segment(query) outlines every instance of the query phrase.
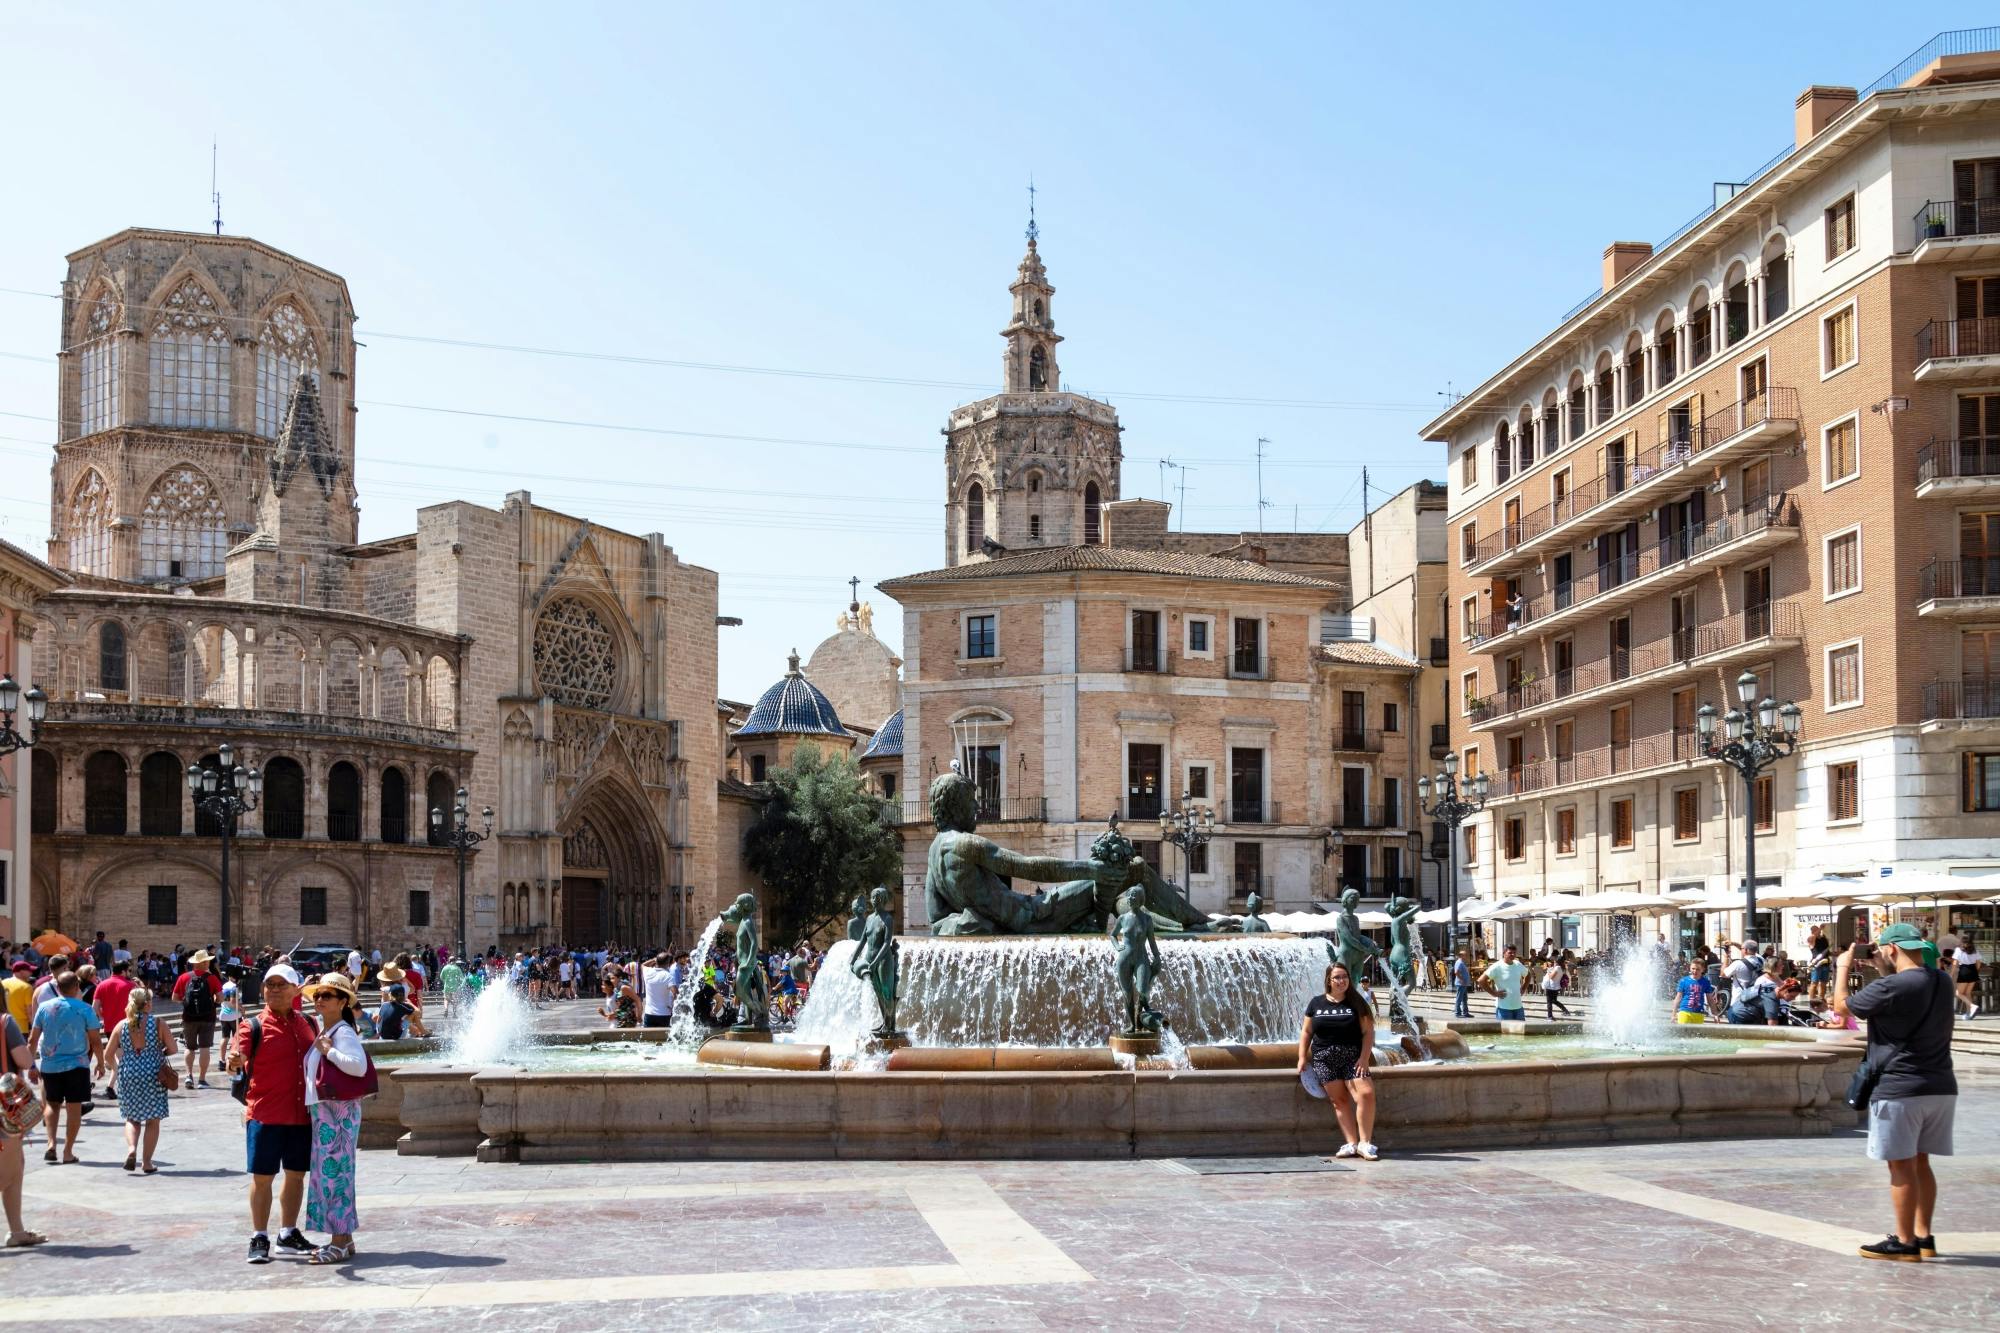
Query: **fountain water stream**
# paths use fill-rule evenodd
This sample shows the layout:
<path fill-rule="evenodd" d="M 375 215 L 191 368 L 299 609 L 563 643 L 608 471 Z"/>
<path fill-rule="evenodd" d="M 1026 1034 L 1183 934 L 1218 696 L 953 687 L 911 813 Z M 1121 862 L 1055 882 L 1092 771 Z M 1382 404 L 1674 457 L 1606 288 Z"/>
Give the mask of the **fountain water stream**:
<path fill-rule="evenodd" d="M 1593 1009 L 1586 1025 L 1590 1032 L 1614 1045 L 1627 1048 L 1655 1046 L 1668 1039 L 1663 964 L 1658 950 L 1628 943 L 1621 946 L 1614 960 L 1610 985 L 1592 994 Z"/>
<path fill-rule="evenodd" d="M 673 1011 L 666 1040 L 668 1045 L 686 1051 L 695 1051 L 710 1034 L 710 1029 L 695 1016 L 694 1003 L 714 940 L 724 923 L 718 915 L 708 924 L 691 953 L 688 972 L 675 997 Z M 635 974 L 633 981 L 635 989 L 640 985 L 641 978 Z"/>
<path fill-rule="evenodd" d="M 509 1062 L 533 1045 L 533 1019 L 529 1006 L 513 986 L 503 979 L 487 985 L 481 992 L 465 1022 L 453 1034 L 447 1047 L 449 1060 L 455 1064 L 500 1064 Z"/>

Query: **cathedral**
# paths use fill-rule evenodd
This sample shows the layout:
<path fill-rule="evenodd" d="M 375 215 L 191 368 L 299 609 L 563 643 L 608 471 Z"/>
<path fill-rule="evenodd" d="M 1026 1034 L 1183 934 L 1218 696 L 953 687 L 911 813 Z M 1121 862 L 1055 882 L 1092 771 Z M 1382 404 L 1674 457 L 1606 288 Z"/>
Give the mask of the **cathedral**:
<path fill-rule="evenodd" d="M 144 949 L 217 939 L 224 891 L 236 943 L 501 944 L 683 938 L 712 912 L 715 876 L 717 575 L 682 561 L 658 533 L 634 535 L 540 506 L 520 490 L 496 508 L 460 500 L 420 509 L 411 533 L 358 541 L 354 308 L 342 277 L 251 239 L 132 228 L 69 255 L 60 337 L 59 429 L 52 472 L 50 564 L 70 578 L 34 608 L 33 677 L 49 694 L 48 720 L 32 756 L 32 901 L 18 919 L 78 935 L 106 927 Z M 189 766 L 214 766 L 223 742 L 262 776 L 262 798 L 238 825 L 225 891 L 216 823 L 189 795 Z M 434 823 L 464 789 L 474 831 L 491 808 L 491 839 L 468 858 L 462 922 L 456 854 Z"/>

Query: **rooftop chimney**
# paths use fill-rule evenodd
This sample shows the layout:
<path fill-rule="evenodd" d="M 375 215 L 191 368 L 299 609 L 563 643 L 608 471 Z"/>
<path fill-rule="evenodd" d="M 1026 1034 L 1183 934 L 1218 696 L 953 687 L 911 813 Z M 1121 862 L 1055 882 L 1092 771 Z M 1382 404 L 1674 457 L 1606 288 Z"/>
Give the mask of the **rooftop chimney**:
<path fill-rule="evenodd" d="M 1814 85 L 1803 91 L 1797 98 L 1795 110 L 1795 146 L 1803 146 L 1814 138 L 1834 119 L 1856 104 L 1859 94 L 1852 88 Z"/>
<path fill-rule="evenodd" d="M 1603 253 L 1603 290 L 1608 292 L 1633 271 L 1651 257 L 1654 247 L 1648 242 L 1621 241 L 1612 243 Z"/>

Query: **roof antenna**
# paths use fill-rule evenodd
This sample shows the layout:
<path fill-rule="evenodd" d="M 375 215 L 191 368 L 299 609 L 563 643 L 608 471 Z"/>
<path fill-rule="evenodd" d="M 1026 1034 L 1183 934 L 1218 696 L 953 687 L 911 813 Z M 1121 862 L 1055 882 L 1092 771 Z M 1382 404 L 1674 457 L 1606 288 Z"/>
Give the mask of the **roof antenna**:
<path fill-rule="evenodd" d="M 1036 190 L 1031 173 L 1028 191 L 1030 198 L 1030 220 L 1025 233 L 1031 249 L 1038 240 L 1039 232 L 1036 216 L 1035 200 Z"/>
<path fill-rule="evenodd" d="M 217 185 L 218 142 L 212 138 L 211 157 L 211 194 L 214 211 L 213 225 L 216 235 L 220 236 L 223 228 L 219 191 Z"/>

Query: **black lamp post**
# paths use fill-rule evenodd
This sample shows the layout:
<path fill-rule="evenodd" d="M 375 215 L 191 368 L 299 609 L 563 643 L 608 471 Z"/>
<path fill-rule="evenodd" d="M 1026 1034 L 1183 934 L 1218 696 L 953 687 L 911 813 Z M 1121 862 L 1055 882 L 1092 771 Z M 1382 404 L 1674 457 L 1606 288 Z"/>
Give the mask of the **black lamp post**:
<path fill-rule="evenodd" d="M 37 728 L 46 716 L 47 698 L 41 688 L 31 686 L 24 694 L 11 675 L 0 675 L 0 755 L 31 747 L 35 744 Z M 15 729 L 15 717 L 25 697 L 28 729 L 25 734 Z"/>
<path fill-rule="evenodd" d="M 455 849 L 457 872 L 458 954 L 461 959 L 468 959 L 465 895 L 467 854 L 471 849 L 491 836 L 493 813 L 490 807 L 482 807 L 483 830 L 474 832 L 468 825 L 469 810 L 467 789 L 461 787 L 456 791 L 453 809 L 448 819 L 444 810 L 433 806 L 429 813 L 432 830 L 442 843 Z"/>
<path fill-rule="evenodd" d="M 1211 839 L 1214 822 L 1212 807 L 1191 805 L 1191 793 L 1183 793 L 1179 807 L 1169 806 L 1161 811 L 1159 819 L 1162 841 L 1180 849 L 1183 854 L 1183 896 L 1191 899 L 1191 854 L 1194 849 L 1205 846 Z"/>
<path fill-rule="evenodd" d="M 1345 832 L 1340 828 L 1334 827 L 1328 829 L 1322 836 L 1322 861 L 1333 861 L 1335 868 L 1333 874 L 1333 896 L 1337 902 L 1344 885 L 1344 858 L 1340 859 L 1345 843 Z"/>
<path fill-rule="evenodd" d="M 1756 906 L 1755 834 L 1756 778 L 1796 750 L 1803 712 L 1793 700 L 1781 705 L 1769 696 L 1757 701 L 1758 676 L 1747 669 L 1736 680 L 1741 709 L 1731 708 L 1723 717 L 1725 739 L 1718 745 L 1716 734 L 1717 709 L 1706 702 L 1697 711 L 1698 732 L 1704 755 L 1729 765 L 1743 777 L 1745 796 L 1745 910 L 1744 935 L 1747 940 L 1754 933 Z"/>
<path fill-rule="evenodd" d="M 231 890 L 230 849 L 239 816 L 256 808 L 263 784 L 262 774 L 256 768 L 248 768 L 236 763 L 233 747 L 225 741 L 217 749 L 217 766 L 190 765 L 186 773 L 186 782 L 197 811 L 209 815 L 218 822 L 221 842 L 220 940 L 218 947 L 218 968 L 228 965 Z"/>
<path fill-rule="evenodd" d="M 1445 825 L 1447 832 L 1447 896 L 1450 906 L 1450 949 L 1457 950 L 1460 934 L 1458 911 L 1459 893 L 1456 878 L 1456 855 L 1459 828 L 1469 818 L 1482 810 L 1488 798 L 1490 782 L 1487 774 L 1481 773 L 1469 780 L 1463 799 L 1457 777 L 1458 755 L 1447 752 L 1442 761 L 1442 770 L 1435 778 L 1421 777 L 1416 781 L 1420 807 L 1426 816 Z"/>

